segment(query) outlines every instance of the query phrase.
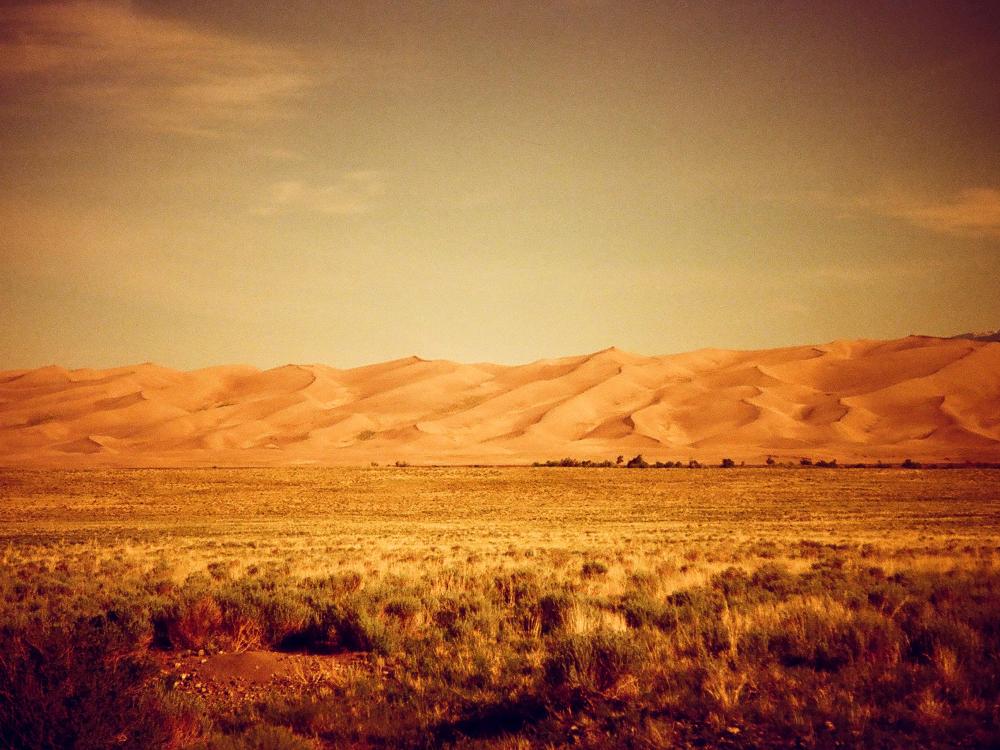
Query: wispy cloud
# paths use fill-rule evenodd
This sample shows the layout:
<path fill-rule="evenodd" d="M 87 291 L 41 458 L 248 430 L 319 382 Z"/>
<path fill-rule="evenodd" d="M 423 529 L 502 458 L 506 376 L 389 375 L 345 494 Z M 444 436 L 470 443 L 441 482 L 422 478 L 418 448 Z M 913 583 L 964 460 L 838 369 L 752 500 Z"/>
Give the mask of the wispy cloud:
<path fill-rule="evenodd" d="M 889 186 L 857 196 L 848 196 L 824 190 L 798 191 L 786 193 L 757 195 L 756 199 L 782 204 L 811 206 L 822 208 L 844 218 L 873 215 L 906 221 L 915 226 L 937 233 L 963 237 L 1000 237 L 1000 189 L 988 187 L 972 187 L 959 190 L 949 195 L 935 195 Z"/>
<path fill-rule="evenodd" d="M 840 265 L 835 263 L 803 268 L 799 272 L 799 279 L 817 281 L 824 285 L 851 286 L 876 286 L 883 285 L 890 279 L 911 283 L 922 279 L 926 280 L 946 271 L 946 266 L 940 259 L 928 258 L 917 259 L 910 257 L 904 263 L 885 259 Z"/>
<path fill-rule="evenodd" d="M 348 215 L 365 213 L 371 209 L 376 201 L 384 192 L 384 183 L 379 172 L 372 170 L 356 170 L 343 173 L 335 182 L 324 185 L 312 185 L 296 180 L 278 182 L 271 186 L 267 202 L 253 213 L 268 216 L 287 213 L 304 212 L 331 215 Z"/>
<path fill-rule="evenodd" d="M 858 200 L 858 207 L 876 214 L 902 219 L 922 228 L 939 233 L 961 236 L 977 236 L 1000 237 L 1000 189 L 977 187 L 964 189 L 953 196 L 935 199 L 918 198 L 901 192 L 888 192 Z"/>
<path fill-rule="evenodd" d="M 0 79 L 9 95 L 20 99 L 21 106 L 52 100 L 76 105 L 111 120 L 113 124 L 203 136 L 220 136 L 238 124 L 285 116 L 288 107 L 315 83 L 316 71 L 289 50 L 192 28 L 182 23 L 139 14 L 128 3 L 82 0 L 0 7 Z"/>

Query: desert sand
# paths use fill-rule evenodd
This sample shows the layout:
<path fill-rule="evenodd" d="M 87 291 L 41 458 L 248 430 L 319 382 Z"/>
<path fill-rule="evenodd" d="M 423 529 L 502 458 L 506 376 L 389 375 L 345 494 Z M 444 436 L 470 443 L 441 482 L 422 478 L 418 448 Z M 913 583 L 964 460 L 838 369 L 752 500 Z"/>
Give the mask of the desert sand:
<path fill-rule="evenodd" d="M 0 372 L 0 465 L 41 467 L 266 465 L 391 463 L 514 464 L 564 457 L 606 459 L 642 453 L 648 460 L 720 461 L 721 456 L 759 464 L 770 454 L 781 460 L 897 461 L 907 457 L 925 461 L 1000 461 L 1000 342 L 913 336 L 893 341 L 861 340 L 757 351 L 700 350 L 684 354 L 643 356 L 611 348 L 589 354 L 512 366 L 429 361 L 415 356 L 343 371 L 322 365 L 289 365 L 268 370 L 245 366 L 223 366 L 184 372 L 149 363 L 103 370 L 48 368 Z"/>

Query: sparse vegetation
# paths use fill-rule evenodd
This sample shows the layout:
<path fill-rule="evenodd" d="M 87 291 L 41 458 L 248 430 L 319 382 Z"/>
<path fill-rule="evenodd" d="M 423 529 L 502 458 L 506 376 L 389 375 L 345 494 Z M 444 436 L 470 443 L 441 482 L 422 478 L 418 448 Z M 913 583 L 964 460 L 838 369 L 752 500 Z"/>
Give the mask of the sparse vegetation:
<path fill-rule="evenodd" d="M 271 748 L 376 747 L 911 747 L 992 746 L 1000 735 L 1000 613 L 996 476 L 988 471 L 908 472 L 892 469 L 818 474 L 794 469 L 615 473 L 614 493 L 602 472 L 531 469 L 381 469 L 81 472 L 3 472 L 0 476 L 0 747 Z M 244 691 L 198 673 L 223 653 L 279 651 L 295 668 L 285 680 Z"/>

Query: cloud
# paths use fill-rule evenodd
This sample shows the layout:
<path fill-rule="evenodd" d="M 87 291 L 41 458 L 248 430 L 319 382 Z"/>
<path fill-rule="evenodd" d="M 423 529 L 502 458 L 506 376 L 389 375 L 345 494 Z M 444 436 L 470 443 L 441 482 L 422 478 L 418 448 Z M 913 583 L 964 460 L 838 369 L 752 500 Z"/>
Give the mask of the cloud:
<path fill-rule="evenodd" d="M 908 283 L 933 277 L 947 271 L 946 264 L 935 258 L 910 258 L 903 262 L 898 262 L 890 259 L 874 260 L 844 264 L 825 264 L 800 270 L 800 278 L 817 281 L 825 285 L 833 284 L 847 286 L 869 286 L 884 285 L 887 279 L 904 280 Z"/>
<path fill-rule="evenodd" d="M 216 32 L 195 29 L 182 23 L 140 14 L 125 2 L 76 1 L 0 6 L 0 86 L 21 110 L 46 101 L 75 105 L 95 115 L 105 115 L 116 127 L 124 124 L 156 131 L 219 137 L 239 124 L 287 116 L 288 108 L 316 83 L 317 72 L 307 63 L 285 48 L 225 36 Z"/>
<path fill-rule="evenodd" d="M 894 191 L 859 200 L 856 206 L 872 213 L 904 220 L 912 224 L 937 233 L 969 237 L 1000 237 L 1000 190 L 982 187 L 964 189 L 951 197 L 943 199 L 921 199 L 908 194 Z"/>
<path fill-rule="evenodd" d="M 364 213 L 370 210 L 376 201 L 384 192 L 384 186 L 380 173 L 373 170 L 357 170 L 343 173 L 337 181 L 326 185 L 312 185 L 296 180 L 283 181 L 271 185 L 268 202 L 253 213 L 268 216 L 287 213 L 304 212 L 331 215 L 351 215 Z"/>

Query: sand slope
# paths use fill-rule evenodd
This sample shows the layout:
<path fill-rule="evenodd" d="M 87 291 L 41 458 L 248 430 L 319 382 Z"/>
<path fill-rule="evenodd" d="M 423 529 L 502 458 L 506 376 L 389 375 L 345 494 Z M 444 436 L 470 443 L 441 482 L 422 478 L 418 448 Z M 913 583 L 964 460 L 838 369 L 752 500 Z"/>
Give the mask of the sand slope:
<path fill-rule="evenodd" d="M 429 361 L 413 357 L 348 370 L 291 365 L 264 371 L 242 365 L 182 372 L 150 364 L 102 370 L 68 370 L 56 366 L 0 373 L 0 463 L 7 465 L 64 466 L 115 465 L 225 465 L 382 462 L 517 463 L 567 456 L 597 459 L 642 453 L 650 460 L 718 460 L 724 456 L 758 462 L 768 455 L 856 460 L 1000 460 L 1000 342 L 910 337 L 892 341 L 838 341 L 822 345 L 747 352 L 714 350 L 646 357 L 611 348 L 588 355 L 510 366 Z"/>

